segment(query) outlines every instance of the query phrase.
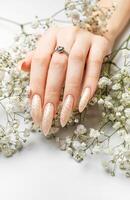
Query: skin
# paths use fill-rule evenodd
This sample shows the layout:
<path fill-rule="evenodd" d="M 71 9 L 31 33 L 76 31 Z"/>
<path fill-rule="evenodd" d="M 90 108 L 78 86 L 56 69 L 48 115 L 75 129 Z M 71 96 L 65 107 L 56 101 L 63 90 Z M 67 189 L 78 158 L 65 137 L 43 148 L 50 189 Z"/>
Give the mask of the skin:
<path fill-rule="evenodd" d="M 47 32 L 43 34 L 38 43 L 36 49 L 28 54 L 22 63 L 22 70 L 26 71 L 30 71 L 30 86 L 32 94 L 30 98 L 31 102 L 34 94 L 38 94 L 40 96 L 41 100 L 42 111 L 44 111 L 45 105 L 49 102 L 53 103 L 54 107 L 54 116 L 55 116 L 59 102 L 60 95 L 62 87 L 64 86 L 63 106 L 67 95 L 71 94 L 73 96 L 74 100 L 72 111 L 78 106 L 80 98 L 85 88 L 89 88 L 90 92 L 89 99 L 91 99 L 95 92 L 100 74 L 103 61 L 104 57 L 111 52 L 114 43 L 116 39 L 121 32 L 124 28 L 130 18 L 130 1 L 126 0 L 124 6 L 123 0 L 117 0 L 118 4 L 117 9 L 108 24 L 108 32 L 102 36 L 96 35 L 85 30 L 72 26 L 64 27 L 50 28 Z M 60 54 L 54 51 L 57 46 L 63 46 L 69 54 L 69 57 L 65 54 Z M 33 117 L 34 121 L 40 121 L 42 120 L 42 115 L 37 119 L 37 115 L 34 114 Z M 103 6 L 110 6 L 106 0 L 104 0 L 101 2 Z"/>
<path fill-rule="evenodd" d="M 30 79 L 30 83 L 31 87 L 34 92 L 40 94 L 43 100 L 44 96 L 44 106 L 48 102 L 53 102 L 56 110 L 59 102 L 59 96 L 61 91 L 61 87 L 65 84 L 64 95 L 63 101 L 67 94 L 72 94 L 75 100 L 74 104 L 74 108 L 76 107 L 78 99 L 81 89 L 81 83 L 84 75 L 84 87 L 88 86 L 91 87 L 91 97 L 94 94 L 97 84 L 100 73 L 102 63 L 103 59 L 110 51 L 112 47 L 112 43 L 109 42 L 106 38 L 92 34 L 92 33 L 80 30 L 74 27 L 67 27 L 63 28 L 56 28 L 58 29 L 53 28 L 49 30 L 45 35 L 43 35 L 32 60 Z M 69 59 L 65 54 L 61 54 L 55 53 L 51 56 L 50 56 L 54 51 L 56 43 L 51 41 L 52 40 L 57 41 L 57 46 L 64 46 L 67 52 L 69 52 Z M 44 85 L 46 80 L 46 87 L 39 87 L 39 85 Z M 43 48 L 48 45 L 49 47 L 48 53 L 46 48 Z M 102 50 L 99 53 L 99 45 Z M 44 62 L 44 71 L 42 65 L 40 69 L 40 67 Z M 39 69 L 38 69 L 34 66 L 39 66 Z M 44 51 L 45 58 L 43 55 L 43 50 Z M 85 72 L 84 71 L 86 66 L 87 68 Z M 48 70 L 48 75 L 46 74 Z"/>

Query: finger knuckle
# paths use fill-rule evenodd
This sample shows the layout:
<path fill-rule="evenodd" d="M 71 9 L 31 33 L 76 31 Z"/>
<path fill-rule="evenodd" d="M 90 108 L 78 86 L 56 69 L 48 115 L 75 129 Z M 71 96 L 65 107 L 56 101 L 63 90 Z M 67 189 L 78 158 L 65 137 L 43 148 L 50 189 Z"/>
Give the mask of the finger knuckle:
<path fill-rule="evenodd" d="M 71 55 L 70 56 L 71 59 L 78 61 L 83 61 L 84 59 L 84 53 L 83 55 L 82 51 L 73 51 Z"/>
<path fill-rule="evenodd" d="M 50 56 L 48 55 L 50 54 L 46 54 L 42 55 L 40 54 L 35 54 L 33 57 L 33 61 L 37 63 L 44 64 L 45 63 L 46 64 L 47 63 Z"/>
<path fill-rule="evenodd" d="M 96 59 L 89 59 L 89 63 L 92 64 L 96 65 L 97 66 L 101 65 L 102 63 L 102 59 L 98 58 L 94 58 Z"/>
<path fill-rule="evenodd" d="M 53 57 L 52 60 L 52 65 L 57 66 L 64 66 L 66 64 L 67 60 L 65 56 L 59 56 L 57 55 Z"/>
<path fill-rule="evenodd" d="M 99 73 L 94 73 L 92 74 L 87 76 L 88 81 L 89 79 L 92 80 L 92 79 L 97 80 L 99 77 Z"/>
<path fill-rule="evenodd" d="M 51 101 L 53 98 L 53 101 L 57 99 L 59 95 L 58 96 L 58 92 L 56 88 L 55 88 L 48 90 L 48 91 L 45 96 L 45 99 L 48 99 L 46 100 Z"/>
<path fill-rule="evenodd" d="M 70 90 L 77 91 L 79 87 L 79 85 L 77 81 L 73 81 L 69 83 L 68 83 Z"/>

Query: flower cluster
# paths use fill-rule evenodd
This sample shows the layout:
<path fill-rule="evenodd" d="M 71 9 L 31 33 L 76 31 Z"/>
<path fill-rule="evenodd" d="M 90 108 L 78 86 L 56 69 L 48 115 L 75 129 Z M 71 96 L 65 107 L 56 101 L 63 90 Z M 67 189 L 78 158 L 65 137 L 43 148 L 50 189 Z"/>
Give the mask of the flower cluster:
<path fill-rule="evenodd" d="M 65 7 L 65 9 L 67 17 L 69 17 L 74 25 L 78 26 L 81 28 L 83 28 L 93 33 L 100 34 L 100 35 L 104 34 L 107 30 L 107 25 L 108 19 L 112 16 L 114 9 L 115 11 L 115 7 L 114 3 L 111 7 L 112 8 L 102 7 L 100 4 L 100 0 L 78 0 L 80 1 L 74 0 L 66 0 Z"/>
<path fill-rule="evenodd" d="M 61 138 L 61 141 L 58 137 L 57 142 L 59 139 L 59 145 L 62 150 L 67 150 L 77 162 L 81 161 L 89 155 L 91 154 L 100 153 L 107 155 L 107 160 L 103 162 L 104 169 L 113 176 L 115 175 L 116 169 L 120 169 L 128 177 L 130 177 L 130 59 L 129 55 L 130 47 L 130 35 L 128 38 L 123 42 L 121 46 L 105 59 L 102 73 L 98 83 L 98 88 L 96 93 L 86 109 L 82 114 L 83 117 L 80 116 L 80 120 L 76 122 L 79 123 L 78 124 L 72 136 L 66 137 L 65 139 Z M 91 107 L 95 107 L 97 113 L 97 109 L 101 112 L 98 116 L 99 120 L 96 124 L 96 128 L 92 127 L 88 128 L 87 126 L 90 121 L 91 124 L 91 115 L 89 121 L 89 115 L 87 116 Z M 118 66 L 115 60 L 121 56 L 122 64 Z M 94 113 L 93 115 L 93 122 L 94 120 Z M 75 115 L 75 116 L 77 120 L 77 115 Z"/>
<path fill-rule="evenodd" d="M 4 114 L 3 113 L 4 124 L 3 121 L 0 125 L 0 151 L 6 156 L 10 156 L 16 152 L 22 149 L 23 145 L 26 141 L 28 136 L 30 135 L 30 131 L 35 127 L 31 119 L 30 112 L 27 95 L 27 87 L 29 80 L 29 75 L 25 73 L 19 72 L 17 68 L 17 62 L 25 56 L 27 52 L 33 48 L 37 38 L 37 36 L 33 35 L 28 35 L 24 33 L 22 33 L 22 34 L 16 37 L 15 36 L 15 41 L 13 46 L 8 51 L 2 50 L 0 52 L 0 105 Z M 24 120 L 24 128 L 20 129 L 21 119 Z"/>
<path fill-rule="evenodd" d="M 61 128 L 59 119 L 61 107 L 61 103 L 59 106 L 57 115 L 53 122 L 49 138 L 55 138 L 56 142 L 61 150 L 66 150 L 75 160 L 79 162 L 85 159 L 89 155 L 97 153 L 102 153 L 110 157 L 103 164 L 106 171 L 113 175 L 114 175 L 117 168 L 121 169 L 128 178 L 130 175 L 130 101 L 130 59 L 129 55 L 130 49 L 130 36 L 121 44 L 121 46 L 104 59 L 103 70 L 98 84 L 98 88 L 96 93 L 87 107 L 81 114 L 76 110 L 74 111 L 66 127 L 71 125 L 75 130 L 68 136 L 58 136 L 58 133 Z M 14 42 L 8 50 L 0 50 L 0 106 L 3 113 L 3 120 L 0 125 L 0 151 L 7 157 L 22 149 L 23 145 L 27 140 L 31 132 L 37 131 L 41 132 L 40 128 L 33 123 L 30 113 L 30 107 L 27 96 L 29 81 L 29 73 L 17 70 L 17 65 L 18 61 L 25 57 L 26 53 L 34 49 L 37 41 L 40 36 L 39 31 L 43 31 L 50 27 L 56 20 L 51 17 L 44 20 L 39 20 L 36 16 L 36 18 L 32 25 L 35 30 L 32 34 L 25 32 L 25 27 L 28 23 L 21 26 L 21 33 L 15 37 Z M 96 119 L 99 119 L 94 127 L 93 124 L 89 127 L 89 112 L 92 108 L 97 109 L 92 114 L 92 122 L 94 122 L 94 115 L 96 115 Z M 72 1 L 68 1 L 65 5 L 65 9 L 75 10 L 74 4 L 71 8 Z M 84 1 L 89 5 L 87 12 L 90 12 L 90 5 L 94 8 L 95 4 L 92 4 L 88 1 Z M 116 60 L 120 55 L 122 58 L 122 63 L 117 64 Z M 63 90 L 60 97 L 62 101 Z M 83 11 L 85 8 L 83 3 L 83 5 Z M 95 9 L 99 9 L 96 5 Z M 96 113 L 99 113 L 98 118 Z M 55 18 L 55 14 L 52 16 Z M 95 29 L 95 23 L 93 28 Z"/>

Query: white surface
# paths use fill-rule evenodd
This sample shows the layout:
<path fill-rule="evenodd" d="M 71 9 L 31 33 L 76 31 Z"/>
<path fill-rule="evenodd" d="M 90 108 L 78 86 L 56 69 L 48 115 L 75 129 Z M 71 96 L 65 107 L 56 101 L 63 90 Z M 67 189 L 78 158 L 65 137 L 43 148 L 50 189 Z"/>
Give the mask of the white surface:
<path fill-rule="evenodd" d="M 123 200 L 121 199 L 130 200 L 130 186 L 129 179 L 120 176 L 113 178 L 105 173 L 101 167 L 99 159 L 95 157 L 95 160 L 90 159 L 80 164 L 77 163 L 64 152 L 59 151 L 53 143 L 44 139 L 44 138 L 36 134 L 29 145 L 21 152 L 11 158 L 7 159 L 0 155 L 0 199 L 3 200 L 52 200 L 50 199 L 59 200 L 109 200 L 107 199 L 116 200 L 114 199 Z M 20 22 L 30 21 L 35 15 L 39 15 L 41 17 L 45 17 L 51 14 L 55 11 L 63 7 L 65 1 L 61 0 L 50 1 L 52 0 L 30 0 L 26 1 L 24 0 L 20 1 L 16 0 L 5 0 L 0 2 L 0 15 Z M 11 41 L 12 37 L 17 30 L 14 26 L 0 22 L 0 47 L 7 46 Z"/>

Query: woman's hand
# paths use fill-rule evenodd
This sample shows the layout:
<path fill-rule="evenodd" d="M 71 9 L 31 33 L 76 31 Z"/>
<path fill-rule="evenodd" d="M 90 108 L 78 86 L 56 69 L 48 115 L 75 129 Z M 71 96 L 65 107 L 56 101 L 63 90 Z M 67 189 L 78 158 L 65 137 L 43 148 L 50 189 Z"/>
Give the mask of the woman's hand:
<path fill-rule="evenodd" d="M 63 104 L 60 116 L 60 120 L 62 127 L 65 126 L 71 114 L 72 110 L 78 106 L 80 112 L 82 112 L 86 106 L 88 102 L 94 94 L 96 89 L 104 57 L 111 52 L 113 44 L 112 40 L 102 36 L 95 35 L 87 31 L 78 28 L 73 26 L 58 28 L 50 28 L 47 32 L 43 34 L 39 41 L 36 49 L 26 57 L 24 61 L 21 61 L 21 69 L 26 71 L 30 71 L 30 82 L 31 98 L 30 96 L 31 104 L 31 111 L 34 122 L 42 124 L 42 129 L 45 135 L 47 135 L 51 126 L 54 117 L 56 113 L 62 88 L 64 86 Z M 69 54 L 68 56 L 64 53 L 55 52 L 55 47 L 62 46 Z M 79 100 L 80 95 L 81 96 L 80 103 Z"/>

